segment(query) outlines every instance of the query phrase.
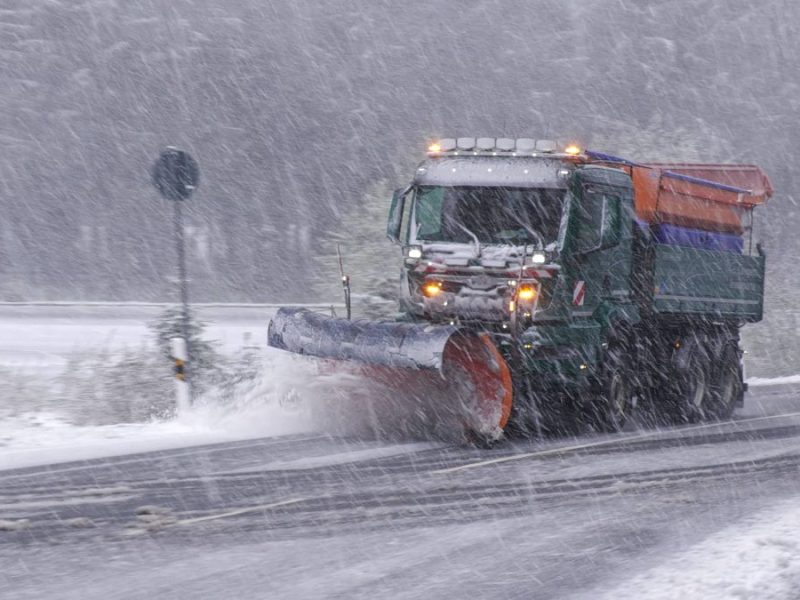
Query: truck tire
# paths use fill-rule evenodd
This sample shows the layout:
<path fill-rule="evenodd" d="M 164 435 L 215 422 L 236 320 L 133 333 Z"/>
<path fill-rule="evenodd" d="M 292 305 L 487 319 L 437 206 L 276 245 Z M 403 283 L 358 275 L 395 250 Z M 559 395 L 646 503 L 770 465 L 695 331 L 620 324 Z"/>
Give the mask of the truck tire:
<path fill-rule="evenodd" d="M 598 420 L 602 430 L 610 432 L 618 432 L 622 430 L 628 420 L 635 405 L 634 398 L 632 380 L 627 352 L 621 347 L 611 347 L 608 352 L 607 364 L 603 372 L 599 397 Z"/>
<path fill-rule="evenodd" d="M 693 423 L 703 420 L 707 409 L 710 403 L 712 381 L 710 377 L 709 360 L 699 344 L 693 344 L 680 359 L 680 367 L 673 370 L 671 413 L 676 422 Z"/>
<path fill-rule="evenodd" d="M 706 411 L 706 416 L 711 419 L 722 420 L 730 418 L 743 393 L 743 382 L 738 349 L 729 343 L 724 349 L 721 356 L 719 365 L 709 399 L 709 404 Z"/>

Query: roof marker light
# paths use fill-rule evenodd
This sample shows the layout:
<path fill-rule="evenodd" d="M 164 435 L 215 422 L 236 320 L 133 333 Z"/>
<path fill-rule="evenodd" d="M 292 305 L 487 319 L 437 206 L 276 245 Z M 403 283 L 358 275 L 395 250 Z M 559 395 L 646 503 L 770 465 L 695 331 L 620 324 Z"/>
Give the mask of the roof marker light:
<path fill-rule="evenodd" d="M 432 143 L 428 148 L 428 153 L 431 154 L 437 154 L 441 153 L 442 149 L 441 144 L 437 143 Z"/>
<path fill-rule="evenodd" d="M 460 150 L 470 151 L 474 149 L 476 144 L 476 139 L 473 137 L 462 137 L 456 139 L 457 148 Z"/>
<path fill-rule="evenodd" d="M 551 140 L 539 139 L 541 140 L 536 140 L 535 149 L 543 153 L 552 153 L 556 151 L 558 146 L 555 141 Z"/>
<path fill-rule="evenodd" d="M 496 148 L 500 151 L 513 151 L 515 147 L 515 140 L 510 138 L 498 138 L 496 141 Z"/>
<path fill-rule="evenodd" d="M 565 147 L 564 152 L 564 153 L 568 155 L 575 156 L 581 154 L 581 148 L 576 144 L 570 144 Z"/>
<path fill-rule="evenodd" d="M 536 141 L 531 138 L 520 138 L 516 140 L 516 152 L 527 153 L 533 152 L 536 148 Z"/>

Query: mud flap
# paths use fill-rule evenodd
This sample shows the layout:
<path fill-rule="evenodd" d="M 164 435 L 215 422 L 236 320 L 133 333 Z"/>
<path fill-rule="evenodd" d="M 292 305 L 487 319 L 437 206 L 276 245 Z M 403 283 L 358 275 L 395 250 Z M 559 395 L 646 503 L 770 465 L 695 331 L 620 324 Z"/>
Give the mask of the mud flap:
<path fill-rule="evenodd" d="M 509 367 L 488 335 L 460 327 L 390 322 L 348 321 L 297 308 L 281 308 L 269 324 L 268 346 L 324 360 L 323 370 L 351 373 L 368 383 L 370 405 L 381 425 L 408 432 L 411 437 L 468 438 L 483 444 L 494 442 L 501 437 L 510 415 L 512 404 L 512 382 Z"/>

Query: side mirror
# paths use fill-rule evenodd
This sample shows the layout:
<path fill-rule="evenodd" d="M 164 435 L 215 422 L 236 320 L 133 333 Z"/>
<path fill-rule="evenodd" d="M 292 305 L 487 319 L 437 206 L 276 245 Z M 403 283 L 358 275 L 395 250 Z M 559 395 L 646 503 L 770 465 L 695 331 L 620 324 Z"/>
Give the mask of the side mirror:
<path fill-rule="evenodd" d="M 407 187 L 396 189 L 393 194 L 387 224 L 387 237 L 396 244 L 400 244 L 400 234 L 402 226 L 402 220 L 406 197 L 411 188 Z"/>

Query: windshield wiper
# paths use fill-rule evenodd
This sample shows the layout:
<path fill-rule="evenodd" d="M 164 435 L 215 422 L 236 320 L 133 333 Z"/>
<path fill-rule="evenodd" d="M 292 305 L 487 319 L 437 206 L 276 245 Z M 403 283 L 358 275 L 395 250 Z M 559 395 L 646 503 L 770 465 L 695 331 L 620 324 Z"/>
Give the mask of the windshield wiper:
<path fill-rule="evenodd" d="M 461 224 L 456 222 L 455 224 L 461 229 L 465 232 L 473 239 L 475 246 L 475 258 L 480 260 L 481 254 L 481 244 L 479 239 L 476 234 L 475 234 L 469 229 Z"/>
<path fill-rule="evenodd" d="M 544 250 L 544 245 L 543 240 L 540 234 L 534 230 L 525 225 L 521 223 L 520 225 L 533 237 L 538 245 L 537 250 Z M 527 242 L 526 245 L 527 247 Z"/>

